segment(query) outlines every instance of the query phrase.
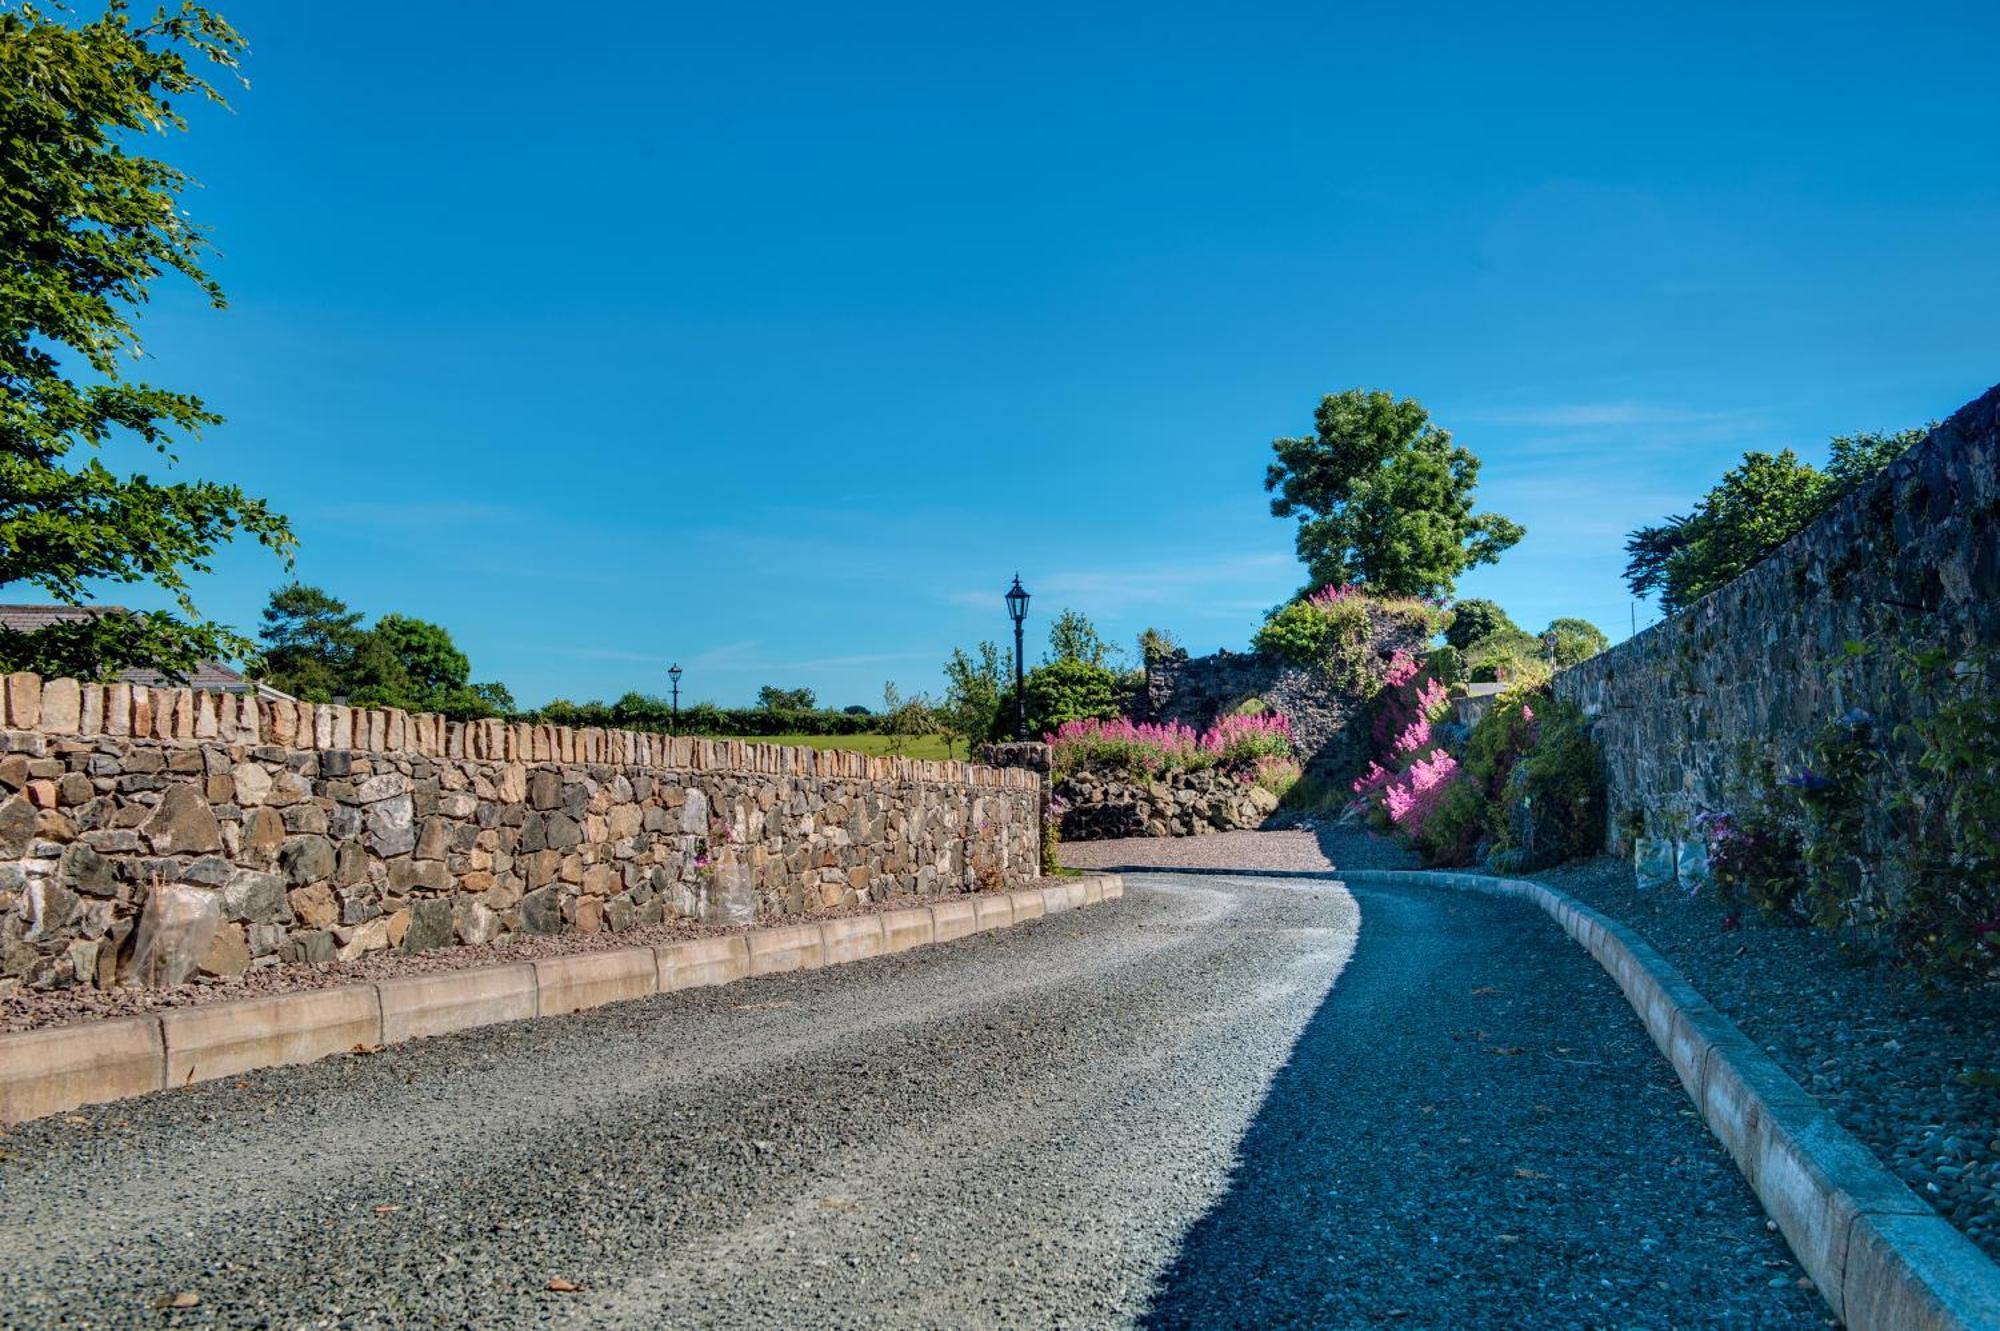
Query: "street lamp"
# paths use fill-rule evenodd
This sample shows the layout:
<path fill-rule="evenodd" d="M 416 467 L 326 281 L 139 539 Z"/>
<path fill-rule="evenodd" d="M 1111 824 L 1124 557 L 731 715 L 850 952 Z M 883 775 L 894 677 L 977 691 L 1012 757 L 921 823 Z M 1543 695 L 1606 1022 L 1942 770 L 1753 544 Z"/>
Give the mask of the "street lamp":
<path fill-rule="evenodd" d="M 1004 597 L 1014 626 L 1015 642 L 1014 658 L 1016 681 L 1016 738 L 1020 741 L 1028 740 L 1025 706 L 1023 652 L 1023 626 L 1030 596 L 1022 586 L 1017 572 L 1011 587 Z"/>
<path fill-rule="evenodd" d="M 670 678 L 672 694 L 672 712 L 671 733 L 678 734 L 678 697 L 680 681 L 683 672 L 681 667 L 675 662 L 668 671 Z"/>

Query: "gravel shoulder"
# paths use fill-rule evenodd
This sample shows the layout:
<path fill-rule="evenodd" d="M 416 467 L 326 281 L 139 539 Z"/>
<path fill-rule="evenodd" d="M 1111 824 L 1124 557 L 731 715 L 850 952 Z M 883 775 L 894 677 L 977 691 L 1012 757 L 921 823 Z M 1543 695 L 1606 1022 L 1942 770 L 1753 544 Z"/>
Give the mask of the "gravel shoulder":
<path fill-rule="evenodd" d="M 1923 1198 L 1994 1258 L 2000 1259 L 2000 990 L 1928 992 L 1915 974 L 1894 967 L 1867 948 L 1844 949 L 1833 933 L 1763 919 L 1753 910 L 1673 891 L 1640 892 L 1629 863 L 1606 858 L 1534 874 L 1537 880 L 1570 893 L 1636 929 Z"/>

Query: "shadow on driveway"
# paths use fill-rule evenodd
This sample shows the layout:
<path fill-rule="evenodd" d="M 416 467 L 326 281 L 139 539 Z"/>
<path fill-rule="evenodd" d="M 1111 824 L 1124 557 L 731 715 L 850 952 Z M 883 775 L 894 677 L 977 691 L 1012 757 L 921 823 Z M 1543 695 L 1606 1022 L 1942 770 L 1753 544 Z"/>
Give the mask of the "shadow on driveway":
<path fill-rule="evenodd" d="M 1519 902 L 1417 889 L 1358 889 L 1363 929 L 1354 957 L 1275 1078 L 1245 1137 L 1227 1190 L 1186 1235 L 1143 1324 L 1149 1327 L 1522 1327 L 1823 1326 L 1826 1315 L 1735 1169 L 1693 1116 L 1673 1076 L 1610 981 L 1587 956 Z"/>

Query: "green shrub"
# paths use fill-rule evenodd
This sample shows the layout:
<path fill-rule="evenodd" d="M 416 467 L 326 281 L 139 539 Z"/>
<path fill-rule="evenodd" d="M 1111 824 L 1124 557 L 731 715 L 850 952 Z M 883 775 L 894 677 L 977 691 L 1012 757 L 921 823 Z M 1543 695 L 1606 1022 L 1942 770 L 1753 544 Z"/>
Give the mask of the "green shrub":
<path fill-rule="evenodd" d="M 1600 853 L 1606 839 L 1607 793 L 1601 758 L 1581 711 L 1570 703 L 1546 698 L 1533 705 L 1534 736 L 1531 745 L 1517 759 L 1507 777 L 1495 809 L 1493 849 L 1497 852 L 1520 852 L 1523 868 L 1536 868 Z"/>
<path fill-rule="evenodd" d="M 1025 678 L 1026 711 L 1030 736 L 1040 736 L 1054 731 L 1066 722 L 1093 719 L 1108 719 L 1119 715 L 1119 676 L 1107 667 L 1072 658 L 1059 658 L 1029 671 Z M 1011 697 L 1007 698 L 999 712 L 1001 724 L 1005 726 L 1013 713 Z"/>

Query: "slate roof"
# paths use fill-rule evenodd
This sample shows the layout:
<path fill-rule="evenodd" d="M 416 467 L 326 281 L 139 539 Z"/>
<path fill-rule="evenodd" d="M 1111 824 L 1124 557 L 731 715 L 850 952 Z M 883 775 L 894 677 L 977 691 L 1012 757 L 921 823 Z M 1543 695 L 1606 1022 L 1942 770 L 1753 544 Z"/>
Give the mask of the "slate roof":
<path fill-rule="evenodd" d="M 157 670 L 131 669 L 118 672 L 115 681 L 158 688 L 185 687 L 201 690 L 240 693 L 255 689 L 261 698 L 289 699 L 290 695 L 246 679 L 240 672 L 214 660 L 202 660 L 182 685 Z M 0 627 L 30 634 L 54 623 L 90 618 L 98 614 L 124 611 L 122 606 L 94 606 L 84 607 L 44 604 L 0 604 Z"/>

